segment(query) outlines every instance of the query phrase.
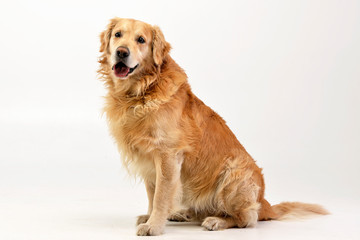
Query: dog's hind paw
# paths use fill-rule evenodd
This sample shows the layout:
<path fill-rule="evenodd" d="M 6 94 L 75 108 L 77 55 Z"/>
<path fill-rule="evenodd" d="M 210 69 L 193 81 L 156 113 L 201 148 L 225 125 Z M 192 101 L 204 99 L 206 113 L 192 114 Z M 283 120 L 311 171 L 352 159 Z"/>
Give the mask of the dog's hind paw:
<path fill-rule="evenodd" d="M 224 219 L 217 217 L 208 217 L 202 222 L 202 226 L 206 228 L 206 229 L 210 231 L 214 231 L 221 230 L 227 228 L 226 225 L 226 221 Z"/>

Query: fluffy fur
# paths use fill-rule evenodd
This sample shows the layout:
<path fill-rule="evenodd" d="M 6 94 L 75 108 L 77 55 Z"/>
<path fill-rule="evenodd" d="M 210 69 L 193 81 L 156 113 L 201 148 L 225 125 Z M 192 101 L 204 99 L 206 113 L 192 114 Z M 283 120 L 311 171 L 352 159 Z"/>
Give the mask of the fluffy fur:
<path fill-rule="evenodd" d="M 261 170 L 228 127 L 222 118 L 193 94 L 188 83 L 186 74 L 169 55 L 170 47 L 159 28 L 136 20 L 115 18 L 111 20 L 106 30 L 100 34 L 101 42 L 100 73 L 107 89 L 105 110 L 110 130 L 117 143 L 124 164 L 130 172 L 142 178 L 145 183 L 149 201 L 148 213 L 138 218 L 137 235 L 158 235 L 162 233 L 167 219 L 177 221 L 187 221 L 200 220 L 207 230 L 216 230 L 234 227 L 243 227 L 254 226 L 258 220 L 281 219 L 294 213 L 299 216 L 310 214 L 328 214 L 321 206 L 301 203 L 282 203 L 271 207 L 264 197 L 265 184 Z M 118 46 L 125 46 L 129 48 L 132 62 L 137 61 L 139 65 L 130 75 L 122 79 L 115 76 L 112 70 L 115 52 Z M 145 39 L 145 43 L 135 42 L 139 35 Z M 122 38 L 114 38 L 115 32 L 122 32 Z"/>

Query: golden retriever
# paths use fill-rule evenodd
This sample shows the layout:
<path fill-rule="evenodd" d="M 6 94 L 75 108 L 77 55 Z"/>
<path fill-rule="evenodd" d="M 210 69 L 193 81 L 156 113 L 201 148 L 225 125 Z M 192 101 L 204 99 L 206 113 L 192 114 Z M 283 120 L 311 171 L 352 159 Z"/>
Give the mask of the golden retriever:
<path fill-rule="evenodd" d="M 235 227 L 245 227 L 254 226 L 258 220 L 281 219 L 290 214 L 304 215 L 311 214 L 328 214 L 320 205 L 287 202 L 271 206 L 264 197 L 265 184 L 261 170 L 228 127 L 222 118 L 193 94 L 187 80 L 187 76 L 184 71 L 169 55 L 170 47 L 159 27 L 131 19 L 113 18 L 109 23 L 106 30 L 101 33 L 101 52 L 99 73 L 107 89 L 105 111 L 111 133 L 116 141 L 124 163 L 130 172 L 139 176 L 143 179 L 146 187 L 149 203 L 147 215 L 139 216 L 137 222 L 137 235 L 158 235 L 162 233 L 167 220 L 182 221 L 201 221 L 204 228 L 208 230 L 217 230 Z"/>

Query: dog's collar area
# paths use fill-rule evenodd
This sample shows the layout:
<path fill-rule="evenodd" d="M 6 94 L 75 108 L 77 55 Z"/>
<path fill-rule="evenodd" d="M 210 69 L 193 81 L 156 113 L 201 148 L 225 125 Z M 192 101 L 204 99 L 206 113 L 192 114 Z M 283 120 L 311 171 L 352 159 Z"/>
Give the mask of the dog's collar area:
<path fill-rule="evenodd" d="M 132 68 L 127 67 L 124 63 L 120 61 L 112 67 L 112 71 L 113 69 L 114 71 L 115 76 L 123 78 L 123 77 L 127 77 L 130 74 L 137 68 L 139 64 Z"/>

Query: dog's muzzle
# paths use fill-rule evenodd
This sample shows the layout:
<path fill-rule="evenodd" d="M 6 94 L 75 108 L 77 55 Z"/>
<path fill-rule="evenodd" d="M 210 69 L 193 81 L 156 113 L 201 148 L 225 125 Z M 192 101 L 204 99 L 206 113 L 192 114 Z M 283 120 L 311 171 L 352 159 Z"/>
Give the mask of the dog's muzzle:
<path fill-rule="evenodd" d="M 114 72 L 115 76 L 122 78 L 126 77 L 134 71 L 138 66 L 138 63 L 135 67 L 131 68 L 127 67 L 122 61 L 120 61 L 111 68 L 115 71 Z"/>

